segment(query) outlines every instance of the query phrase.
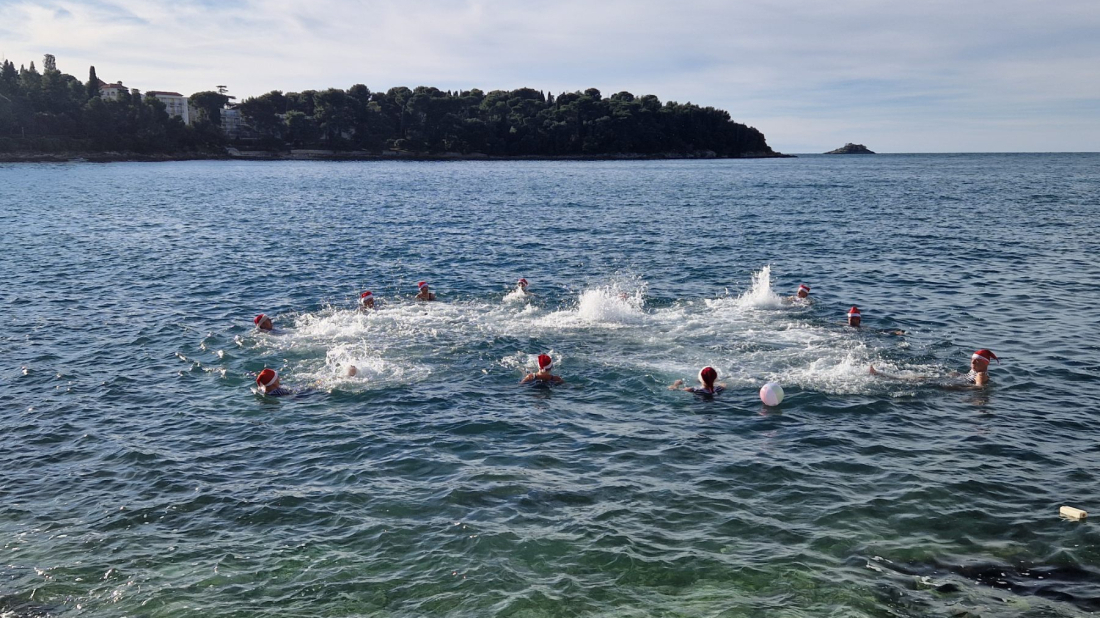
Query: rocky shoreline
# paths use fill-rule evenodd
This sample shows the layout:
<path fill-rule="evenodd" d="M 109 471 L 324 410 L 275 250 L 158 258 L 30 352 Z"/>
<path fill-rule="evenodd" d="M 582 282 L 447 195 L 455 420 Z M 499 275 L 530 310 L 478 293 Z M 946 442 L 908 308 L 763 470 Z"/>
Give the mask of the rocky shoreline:
<path fill-rule="evenodd" d="M 325 161 L 378 161 L 399 160 L 422 161 L 594 161 L 639 160 L 729 159 L 789 158 L 795 156 L 778 153 L 752 153 L 736 157 L 720 157 L 710 150 L 687 154 L 667 153 L 654 155 L 632 154 L 592 155 L 566 155 L 560 156 L 542 155 L 494 156 L 477 153 L 446 153 L 436 154 L 390 151 L 380 153 L 361 151 L 299 150 L 274 152 L 268 151 L 247 151 L 230 148 L 226 153 L 154 153 L 110 152 L 71 152 L 49 153 L 18 152 L 0 153 L 0 163 L 36 162 L 40 163 L 93 162 L 156 162 L 202 160 Z"/>

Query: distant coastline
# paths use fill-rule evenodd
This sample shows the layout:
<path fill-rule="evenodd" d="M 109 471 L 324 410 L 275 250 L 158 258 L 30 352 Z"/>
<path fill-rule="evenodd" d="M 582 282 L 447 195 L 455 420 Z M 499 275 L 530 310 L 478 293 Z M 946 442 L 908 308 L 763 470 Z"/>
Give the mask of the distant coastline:
<path fill-rule="evenodd" d="M 606 97 L 597 88 L 555 94 L 531 88 L 484 91 L 476 88 L 453 91 L 424 86 L 373 91 L 364 85 L 287 93 L 277 90 L 236 102 L 225 87 L 186 95 L 170 90 L 145 90 L 100 80 L 92 66 L 85 82 L 58 70 L 53 55 L 45 55 L 42 72 L 5 60 L 0 67 L 0 161 L 223 159 L 234 158 L 347 160 L 400 159 L 450 160 L 473 159 L 541 159 L 552 160 L 746 158 L 778 157 L 757 128 L 733 121 L 727 110 L 622 91 Z"/>
<path fill-rule="evenodd" d="M 53 153 L 31 152 L 0 152 L 0 163 L 59 163 L 82 162 L 102 163 L 119 162 L 162 162 L 199 160 L 220 161 L 569 161 L 627 161 L 795 158 L 796 155 L 777 153 L 749 153 L 737 156 L 718 156 L 712 152 L 685 154 L 674 153 L 658 154 L 552 155 L 487 155 L 480 153 L 447 153 L 435 154 L 406 152 L 393 154 L 383 154 L 366 152 L 316 151 L 301 152 L 241 151 L 237 154 L 199 153 L 68 152 Z"/>

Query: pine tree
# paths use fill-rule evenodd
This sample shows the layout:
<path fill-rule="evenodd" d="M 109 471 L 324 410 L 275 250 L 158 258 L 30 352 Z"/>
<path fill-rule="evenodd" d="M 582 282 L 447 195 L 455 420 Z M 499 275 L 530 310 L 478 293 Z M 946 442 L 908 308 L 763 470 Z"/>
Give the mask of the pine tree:
<path fill-rule="evenodd" d="M 0 80 L 8 91 L 12 91 L 18 81 L 18 72 L 11 61 L 5 60 L 1 69 L 0 70 Z"/>
<path fill-rule="evenodd" d="M 91 66 L 90 68 L 88 81 L 86 85 L 88 99 L 97 98 L 100 94 L 99 80 L 97 77 L 95 67 Z"/>

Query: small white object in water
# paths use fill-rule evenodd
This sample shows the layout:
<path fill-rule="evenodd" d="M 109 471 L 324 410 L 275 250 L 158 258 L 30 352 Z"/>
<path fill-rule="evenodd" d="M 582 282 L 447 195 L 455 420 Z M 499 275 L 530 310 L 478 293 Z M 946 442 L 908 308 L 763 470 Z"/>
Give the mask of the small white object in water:
<path fill-rule="evenodd" d="M 356 376 L 358 371 L 356 366 L 350 364 L 346 366 L 344 373 L 346 377 L 352 377 Z"/>
<path fill-rule="evenodd" d="M 1078 520 L 1087 518 L 1087 512 L 1070 506 L 1061 506 L 1059 512 L 1061 516 Z"/>
<path fill-rule="evenodd" d="M 769 382 L 762 387 L 759 394 L 763 403 L 768 406 L 778 406 L 782 401 L 784 397 L 784 392 L 781 386 L 777 383 L 773 382 Z"/>

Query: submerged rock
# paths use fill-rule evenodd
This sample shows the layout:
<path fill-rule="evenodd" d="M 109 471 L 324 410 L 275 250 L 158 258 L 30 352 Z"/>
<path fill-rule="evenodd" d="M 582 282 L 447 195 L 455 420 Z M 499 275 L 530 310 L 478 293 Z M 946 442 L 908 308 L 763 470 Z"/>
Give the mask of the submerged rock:
<path fill-rule="evenodd" d="M 863 145 L 859 144 L 848 143 L 842 147 L 824 154 L 876 154 Z"/>

